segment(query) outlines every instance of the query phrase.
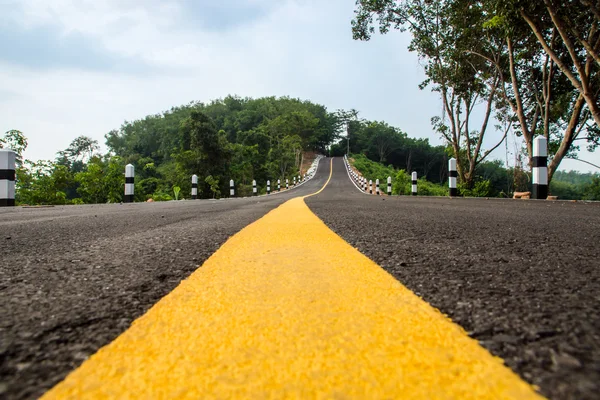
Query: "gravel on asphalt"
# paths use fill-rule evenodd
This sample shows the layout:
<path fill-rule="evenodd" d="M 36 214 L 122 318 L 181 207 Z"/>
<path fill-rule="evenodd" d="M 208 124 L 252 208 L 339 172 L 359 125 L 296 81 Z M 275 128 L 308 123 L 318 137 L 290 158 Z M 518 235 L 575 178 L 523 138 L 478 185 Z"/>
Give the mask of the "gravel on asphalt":
<path fill-rule="evenodd" d="M 305 200 L 310 208 L 332 229 L 348 242 L 376 262 L 410 289 L 447 315 L 527 381 L 539 386 L 543 394 L 553 399 L 596 399 L 600 387 L 600 204 L 596 203 L 485 199 L 368 196 L 362 193 L 350 182 L 341 159 L 334 160 L 334 177 L 323 193 Z"/>

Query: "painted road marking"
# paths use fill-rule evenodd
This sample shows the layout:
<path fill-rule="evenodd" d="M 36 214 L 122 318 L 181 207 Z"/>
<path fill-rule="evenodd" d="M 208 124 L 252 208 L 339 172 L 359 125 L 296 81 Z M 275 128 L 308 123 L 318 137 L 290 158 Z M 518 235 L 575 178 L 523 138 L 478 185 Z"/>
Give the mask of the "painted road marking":
<path fill-rule="evenodd" d="M 195 272 L 141 317 L 124 333 L 89 359 L 45 395 L 43 399 L 174 398 L 316 398 L 531 399 L 540 398 L 534 390 L 439 312 L 417 297 L 376 264 L 353 248 L 325 226 L 309 209 L 301 197 L 285 203 L 232 237 Z"/>

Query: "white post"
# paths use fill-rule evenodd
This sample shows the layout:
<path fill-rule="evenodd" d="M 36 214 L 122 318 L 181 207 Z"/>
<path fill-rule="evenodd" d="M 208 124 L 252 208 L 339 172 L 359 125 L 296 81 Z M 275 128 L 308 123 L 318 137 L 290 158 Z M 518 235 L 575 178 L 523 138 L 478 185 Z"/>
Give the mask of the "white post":
<path fill-rule="evenodd" d="M 389 176 L 387 179 L 387 192 L 388 196 L 391 196 L 392 194 L 392 178 Z"/>
<path fill-rule="evenodd" d="M 194 174 L 193 176 L 192 174 L 192 191 L 191 196 L 192 194 L 192 199 L 195 200 L 197 199 L 198 189 L 198 176 Z"/>
<path fill-rule="evenodd" d="M 286 190 L 290 189 L 289 188 L 289 180 L 290 179 L 286 178 Z"/>
<path fill-rule="evenodd" d="M 373 184 L 372 180 L 369 180 L 369 193 L 372 194 L 373 194 Z"/>
<path fill-rule="evenodd" d="M 270 193 L 270 188 L 271 190 L 270 185 L 270 180 L 267 180 L 267 195 L 271 194 Z"/>
<path fill-rule="evenodd" d="M 235 195 L 235 191 L 234 180 L 230 180 L 230 197 L 234 197 Z"/>
<path fill-rule="evenodd" d="M 15 194 L 16 172 L 16 153 L 9 149 L 0 149 L 0 207 L 15 206 Z"/>
<path fill-rule="evenodd" d="M 253 195 L 256 196 L 257 194 L 257 187 L 256 180 L 254 180 L 252 181 L 253 189 Z"/>
<path fill-rule="evenodd" d="M 376 179 L 376 195 L 380 195 L 380 183 L 379 179 Z"/>
<path fill-rule="evenodd" d="M 547 140 L 544 136 L 537 136 L 533 142 L 533 165 L 532 178 L 533 182 L 532 195 L 532 199 L 546 199 L 548 196 L 548 174 L 547 161 L 548 157 Z"/>
<path fill-rule="evenodd" d="M 127 164 L 125 170 L 125 184 L 124 203 L 130 203 L 134 201 L 134 174 L 135 176 L 134 167 L 132 164 Z"/>
<path fill-rule="evenodd" d="M 448 166 L 449 174 L 449 193 L 450 197 L 453 197 L 458 196 L 457 183 L 458 174 L 457 171 L 457 161 L 454 157 L 449 160 L 449 168 Z"/>
<path fill-rule="evenodd" d="M 417 176 L 417 172 L 412 172 L 412 195 L 415 196 L 417 195 L 417 185 L 418 181 Z"/>
<path fill-rule="evenodd" d="M 293 180 L 293 186 L 296 186 L 296 178 L 294 175 Z"/>
<path fill-rule="evenodd" d="M 281 181 L 282 180 L 278 179 L 277 184 L 278 191 L 281 191 Z"/>

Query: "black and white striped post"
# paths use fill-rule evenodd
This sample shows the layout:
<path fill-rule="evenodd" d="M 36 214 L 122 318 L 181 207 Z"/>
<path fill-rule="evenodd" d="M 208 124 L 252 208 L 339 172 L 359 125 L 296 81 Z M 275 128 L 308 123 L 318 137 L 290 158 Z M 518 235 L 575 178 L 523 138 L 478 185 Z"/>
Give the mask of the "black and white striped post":
<path fill-rule="evenodd" d="M 380 183 L 379 179 L 376 179 L 376 195 L 380 195 Z"/>
<path fill-rule="evenodd" d="M 393 178 L 389 177 L 387 179 L 387 192 L 388 196 L 391 196 L 392 194 L 392 179 Z"/>
<path fill-rule="evenodd" d="M 533 142 L 533 169 L 532 178 L 533 182 L 532 195 L 532 199 L 547 199 L 548 195 L 548 174 L 547 161 L 548 157 L 547 140 L 544 136 L 537 136 Z"/>
<path fill-rule="evenodd" d="M 417 194 L 417 185 L 418 181 L 417 176 L 417 172 L 412 172 L 412 184 L 411 191 L 413 196 L 416 196 Z"/>
<path fill-rule="evenodd" d="M 294 175 L 293 180 L 293 186 L 296 186 L 296 178 Z"/>
<path fill-rule="evenodd" d="M 366 178 L 363 177 L 363 181 L 362 181 L 365 194 L 367 191 L 368 193 L 368 183 L 366 179 Z"/>
<path fill-rule="evenodd" d="M 458 196 L 457 183 L 458 174 L 457 169 L 457 162 L 455 158 L 451 158 L 449 161 L 449 168 L 448 166 L 449 172 L 449 193 L 450 197 L 453 197 Z"/>
<path fill-rule="evenodd" d="M 303 181 L 306 181 L 306 174 L 305 172 L 303 179 Z"/>
<path fill-rule="evenodd" d="M 254 180 L 252 181 L 253 189 L 253 195 L 256 196 L 257 196 L 258 192 L 257 191 L 257 187 L 256 180 Z"/>
<path fill-rule="evenodd" d="M 197 199 L 198 187 L 198 176 L 194 174 L 192 177 L 192 188 L 191 192 L 192 200 L 196 200 Z"/>
<path fill-rule="evenodd" d="M 286 190 L 290 189 L 289 188 L 289 180 L 290 179 L 286 178 Z"/>
<path fill-rule="evenodd" d="M 234 180 L 230 180 L 230 197 L 235 197 L 235 191 Z"/>
<path fill-rule="evenodd" d="M 281 181 L 279 178 L 277 182 L 277 187 L 278 191 L 281 191 Z"/>
<path fill-rule="evenodd" d="M 373 184 L 372 180 L 369 180 L 369 194 L 373 194 Z"/>
<path fill-rule="evenodd" d="M 0 149 L 0 207 L 15 206 L 15 193 L 16 171 L 16 153 L 9 149 Z"/>
<path fill-rule="evenodd" d="M 267 180 L 267 195 L 269 195 L 271 190 L 270 185 L 270 180 Z"/>
<path fill-rule="evenodd" d="M 132 203 L 134 200 L 134 179 L 135 173 L 133 164 L 128 164 L 125 168 L 125 184 L 124 199 L 124 203 Z"/>

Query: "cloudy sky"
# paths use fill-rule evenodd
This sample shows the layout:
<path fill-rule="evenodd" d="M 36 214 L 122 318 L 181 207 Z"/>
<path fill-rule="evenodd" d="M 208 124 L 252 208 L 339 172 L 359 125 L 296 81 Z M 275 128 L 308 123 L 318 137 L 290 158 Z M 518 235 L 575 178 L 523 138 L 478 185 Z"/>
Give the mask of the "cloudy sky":
<path fill-rule="evenodd" d="M 32 159 L 51 159 L 77 136 L 88 135 L 103 143 L 105 133 L 120 126 L 123 121 L 137 119 L 195 100 L 206 101 L 232 94 L 252 97 L 289 95 L 323 104 L 330 110 L 356 108 L 363 118 L 385 121 L 402 129 L 414 137 L 428 137 L 433 144 L 442 144 L 430 127 L 430 117 L 441 113 L 441 103 L 436 95 L 416 88 L 424 76 L 416 55 L 405 50 L 411 37 L 397 32 L 375 37 L 369 42 L 352 41 L 350 26 L 355 0 L 0 0 L 0 133 L 13 128 L 23 131 L 31 143 L 25 157 Z M 564 160 L 563 169 L 595 170 L 580 162 Z M 600 153 L 592 155 L 582 152 L 580 157 L 600 164 Z M 506 148 L 494 152 L 497 158 L 505 159 Z M 508 150 L 515 150 L 512 138 Z"/>

